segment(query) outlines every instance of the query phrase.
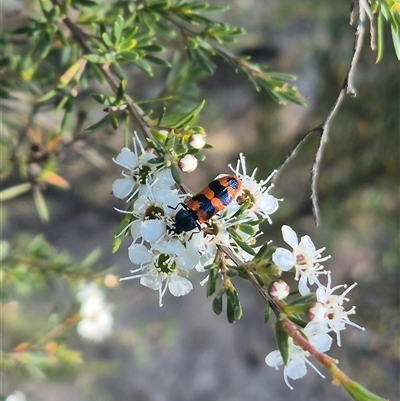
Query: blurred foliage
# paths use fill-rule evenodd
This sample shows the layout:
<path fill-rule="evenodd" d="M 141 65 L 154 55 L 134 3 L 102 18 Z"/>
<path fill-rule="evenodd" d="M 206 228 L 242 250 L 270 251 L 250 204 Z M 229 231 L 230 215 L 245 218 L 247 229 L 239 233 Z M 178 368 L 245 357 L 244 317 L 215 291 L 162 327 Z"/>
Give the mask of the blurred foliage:
<path fill-rule="evenodd" d="M 108 269 L 101 268 L 97 266 L 100 253 L 98 249 L 94 250 L 79 264 L 73 263 L 71 257 L 65 252 L 60 252 L 40 235 L 35 237 L 27 234 L 21 234 L 12 241 L 1 241 L 1 278 L 2 323 L 7 329 L 7 334 L 3 339 L 3 348 L 1 364 L 3 371 L 16 376 L 31 376 L 37 378 L 42 378 L 48 376 L 56 376 L 61 373 L 72 372 L 82 362 L 80 353 L 69 348 L 64 342 L 71 327 L 75 327 L 82 318 L 79 313 L 79 303 L 74 300 L 75 294 L 81 285 L 89 281 L 105 285 L 104 276 Z M 39 305 L 43 302 L 37 294 L 53 292 L 56 287 L 62 293 L 69 294 L 67 305 L 63 305 L 61 297 L 57 300 L 48 316 L 47 322 L 43 317 L 35 316 L 35 320 L 31 318 L 30 324 L 26 325 L 26 314 L 29 310 L 29 300 L 34 300 Z"/>

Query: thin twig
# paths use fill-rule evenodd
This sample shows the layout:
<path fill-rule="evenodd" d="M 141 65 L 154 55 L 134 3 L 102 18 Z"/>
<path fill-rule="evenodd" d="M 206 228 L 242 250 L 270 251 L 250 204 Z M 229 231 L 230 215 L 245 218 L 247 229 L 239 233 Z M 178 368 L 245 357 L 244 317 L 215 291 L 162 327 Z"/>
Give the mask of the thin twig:
<path fill-rule="evenodd" d="M 356 96 L 356 91 L 354 83 L 356 68 L 361 52 L 365 31 L 365 12 L 363 7 L 359 3 L 359 18 L 355 35 L 355 39 L 353 48 L 353 52 L 349 68 L 338 96 L 331 110 L 321 125 L 321 133 L 319 146 L 313 164 L 311 178 L 311 197 L 313 208 L 313 212 L 316 224 L 319 225 L 320 217 L 318 202 L 318 192 L 317 187 L 319 174 L 320 172 L 323 152 L 328 139 L 328 135 L 331 123 L 342 104 L 346 94 L 350 94 L 352 96 Z"/>
<path fill-rule="evenodd" d="M 296 153 L 299 148 L 311 134 L 316 133 L 320 135 L 320 142 L 315 156 L 311 173 L 311 196 L 313 212 L 316 225 L 319 225 L 320 219 L 320 215 L 318 203 L 318 192 L 317 188 L 322 159 L 326 144 L 328 141 L 328 135 L 330 128 L 332 122 L 339 110 L 347 94 L 352 96 L 356 96 L 356 91 L 354 83 L 355 74 L 360 55 L 365 34 L 365 17 L 366 13 L 363 6 L 359 3 L 359 17 L 355 37 L 352 56 L 350 62 L 349 68 L 346 75 L 339 93 L 331 109 L 323 122 L 301 136 L 301 138 L 294 147 L 285 157 L 283 161 L 278 168 L 278 173 L 273 177 L 273 182 L 275 182 L 280 171 L 292 158 Z"/>

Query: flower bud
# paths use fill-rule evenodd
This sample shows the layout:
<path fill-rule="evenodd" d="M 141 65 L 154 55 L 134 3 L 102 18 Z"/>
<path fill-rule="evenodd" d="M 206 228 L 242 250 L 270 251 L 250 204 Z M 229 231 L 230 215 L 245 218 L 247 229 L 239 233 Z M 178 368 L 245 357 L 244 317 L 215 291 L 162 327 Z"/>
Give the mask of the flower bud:
<path fill-rule="evenodd" d="M 112 288 L 116 286 L 119 282 L 119 280 L 117 276 L 113 274 L 107 274 L 104 278 L 103 284 L 107 287 Z"/>
<path fill-rule="evenodd" d="M 192 148 L 198 149 L 202 149 L 204 146 L 206 142 L 205 141 L 203 135 L 199 134 L 194 134 L 190 137 L 189 142 L 189 143 Z"/>
<path fill-rule="evenodd" d="M 326 306 L 319 302 L 314 302 L 316 303 L 313 303 L 309 310 L 308 315 L 311 321 L 316 321 L 316 322 L 325 320 L 328 314 L 328 310 L 327 310 Z"/>
<path fill-rule="evenodd" d="M 269 293 L 274 299 L 281 300 L 285 298 L 289 295 L 290 291 L 290 287 L 289 286 L 285 281 L 281 280 L 277 280 L 272 283 L 269 288 Z"/>
<path fill-rule="evenodd" d="M 195 156 L 188 154 L 179 160 L 179 167 L 183 172 L 190 173 L 194 171 L 197 168 L 198 162 Z"/>

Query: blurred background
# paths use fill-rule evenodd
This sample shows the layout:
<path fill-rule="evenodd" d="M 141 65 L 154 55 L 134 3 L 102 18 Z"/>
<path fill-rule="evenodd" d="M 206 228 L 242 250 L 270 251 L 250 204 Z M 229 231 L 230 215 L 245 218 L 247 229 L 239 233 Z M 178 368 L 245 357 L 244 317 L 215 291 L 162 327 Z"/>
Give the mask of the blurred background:
<path fill-rule="evenodd" d="M 399 379 L 399 134 L 399 100 L 400 78 L 398 64 L 388 36 L 383 60 L 378 65 L 366 39 L 356 75 L 357 98 L 348 97 L 332 124 L 318 182 L 322 224 L 315 228 L 310 201 L 310 171 L 319 140 L 311 136 L 280 173 L 271 194 L 284 200 L 272 218 L 274 224 L 263 227 L 265 238 L 283 246 L 280 231 L 281 224 L 289 224 L 301 235 L 310 235 L 317 247 L 325 246 L 333 258 L 324 264 L 331 270 L 334 284 L 359 282 L 351 293 L 349 306 L 358 306 L 353 321 L 366 328 L 365 332 L 349 327 L 342 334 L 342 347 L 333 346 L 329 354 L 340 361 L 340 367 L 352 378 L 383 397 L 393 400 L 400 400 Z M 79 367 L 59 367 L 46 376 L 2 373 L 2 397 L 16 390 L 23 391 L 29 401 L 90 401 L 167 401 L 350 400 L 343 390 L 331 384 L 329 374 L 323 379 L 310 369 L 305 378 L 291 382 L 296 391 L 291 391 L 284 385 L 282 368 L 278 372 L 264 364 L 265 355 L 276 348 L 272 330 L 262 322 L 263 302 L 247 282 L 236 283 L 245 313 L 241 320 L 230 326 L 224 315 L 216 317 L 200 283 L 204 275 L 192 276 L 194 290 L 182 299 L 166 294 L 163 308 L 158 308 L 158 294 L 133 281 L 124 282 L 107 291 L 105 296 L 113 311 L 114 325 L 110 336 L 98 344 L 82 339 L 73 328 L 65 334 L 65 345 L 80 352 L 84 361 Z M 266 178 L 304 134 L 325 118 L 337 97 L 351 59 L 355 28 L 348 24 L 349 1 L 317 2 L 236 0 L 214 2 L 220 5 L 229 4 L 231 10 L 216 17 L 233 26 L 243 26 L 248 33 L 230 48 L 235 52 L 252 56 L 253 61 L 271 65 L 272 70 L 297 75 L 296 85 L 308 106 L 278 105 L 265 93 L 258 93 L 227 64 L 220 64 L 214 76 L 204 76 L 197 88 L 190 88 L 195 103 L 204 98 L 206 102 L 199 122 L 208 134 L 207 140 L 215 148 L 206 152 L 206 161 L 192 174 L 183 176 L 184 183 L 195 193 L 218 174 L 229 172 L 228 163 L 235 164 L 240 152 L 245 154 L 249 171 L 258 166 L 257 179 Z M 1 205 L 3 239 L 16 242 L 22 233 L 40 234 L 58 250 L 67 252 L 78 263 L 95 248 L 101 248 L 100 264 L 118 277 L 128 275 L 131 267 L 127 254 L 128 242 L 124 242 L 117 254 L 110 254 L 110 244 L 121 215 L 113 209 L 121 206 L 111 194 L 111 184 L 120 174 L 120 168 L 106 157 L 94 166 L 71 150 L 64 158 L 62 174 L 71 184 L 71 189 L 64 191 L 49 188 L 45 195 L 50 207 L 50 223 L 40 223 L 30 194 Z M 3 346 L 6 351 L 41 330 L 54 310 L 66 314 L 74 302 L 65 283 L 50 278 L 47 285 L 36 290 L 9 294 L 3 305 L 2 328 Z M 4 1 L 2 16 L 5 29 L 16 27 L 24 17 L 20 10 L 30 4 Z M 153 95 L 163 77 L 161 72 L 154 80 L 141 75 L 136 77 L 133 96 L 141 99 Z M 98 104 L 83 97 L 80 106 L 94 123 L 99 113 Z M 99 133 L 118 151 L 123 145 L 122 135 Z M 43 115 L 43 121 L 52 124 L 51 116 Z"/>

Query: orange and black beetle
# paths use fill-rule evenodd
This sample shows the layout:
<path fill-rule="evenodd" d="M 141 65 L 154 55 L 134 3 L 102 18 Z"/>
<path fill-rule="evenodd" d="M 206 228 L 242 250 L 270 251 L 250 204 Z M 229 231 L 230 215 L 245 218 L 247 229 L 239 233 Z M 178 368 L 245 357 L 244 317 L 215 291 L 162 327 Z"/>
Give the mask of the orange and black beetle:
<path fill-rule="evenodd" d="M 182 207 L 175 216 L 175 225 L 173 230 L 177 234 L 190 231 L 197 228 L 201 231 L 200 224 L 207 221 L 218 212 L 222 210 L 234 200 L 240 191 L 242 183 L 238 177 L 234 175 L 227 175 L 215 180 L 210 183 L 201 191 L 185 202 L 180 204 Z"/>

